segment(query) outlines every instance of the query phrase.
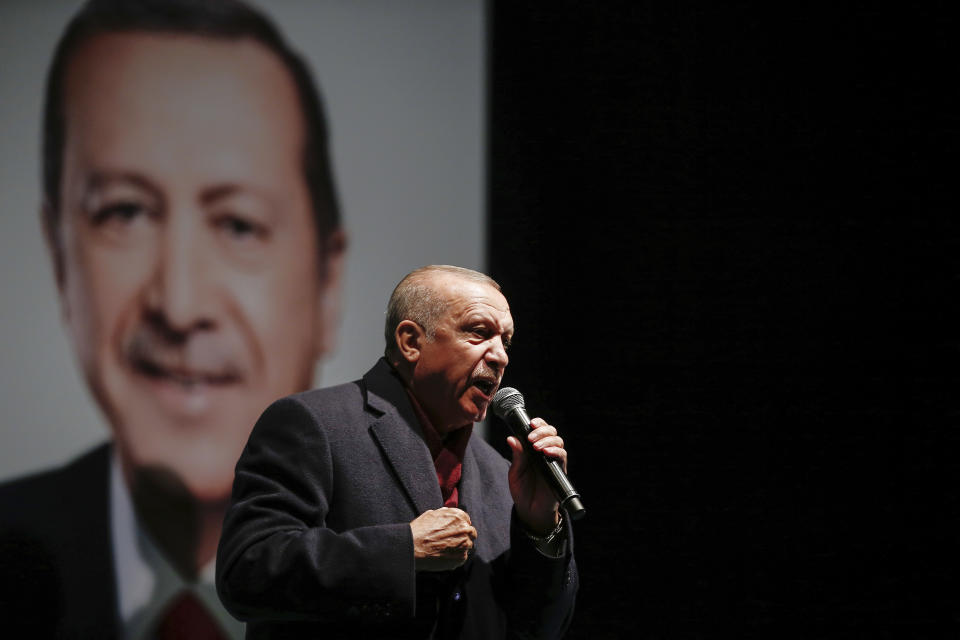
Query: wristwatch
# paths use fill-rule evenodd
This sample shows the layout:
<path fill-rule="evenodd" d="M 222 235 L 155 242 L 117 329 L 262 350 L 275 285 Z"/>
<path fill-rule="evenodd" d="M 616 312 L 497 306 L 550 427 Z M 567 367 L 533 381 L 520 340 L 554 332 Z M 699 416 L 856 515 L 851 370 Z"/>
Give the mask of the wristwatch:
<path fill-rule="evenodd" d="M 562 533 L 564 526 L 564 519 L 562 510 L 559 514 L 559 519 L 557 524 L 553 530 L 544 536 L 540 536 L 533 534 L 528 531 L 525 531 L 526 535 L 534 542 L 539 545 L 549 545 Z"/>

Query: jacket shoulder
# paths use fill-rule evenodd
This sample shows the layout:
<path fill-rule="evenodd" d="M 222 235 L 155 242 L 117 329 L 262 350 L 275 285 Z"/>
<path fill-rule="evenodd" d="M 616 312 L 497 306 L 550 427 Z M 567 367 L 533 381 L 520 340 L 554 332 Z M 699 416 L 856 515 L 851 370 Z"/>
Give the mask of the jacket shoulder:
<path fill-rule="evenodd" d="M 13 634 L 18 637 L 115 637 L 114 620 L 116 600 L 109 520 L 110 444 L 105 444 L 60 467 L 23 477 L 0 485 L 0 601 L 7 606 L 5 625 L 30 632 Z"/>
<path fill-rule="evenodd" d="M 297 393 L 287 397 L 286 400 L 301 404 L 315 414 L 321 415 L 335 408 L 362 407 L 364 401 L 363 394 L 362 382 L 358 380 L 329 387 L 313 389 Z"/>
<path fill-rule="evenodd" d="M 62 523 L 64 516 L 76 510 L 80 505 L 105 504 L 108 492 L 109 474 L 109 444 L 105 443 L 62 466 L 22 476 L 0 484 L 0 528 L 5 529 L 39 526 L 54 519 Z"/>
<path fill-rule="evenodd" d="M 357 430 L 365 428 L 363 393 L 359 383 L 355 381 L 331 387 L 314 389 L 289 395 L 274 401 L 264 411 L 253 428 L 248 444 L 277 446 L 312 447 L 330 439 L 355 437 Z"/>

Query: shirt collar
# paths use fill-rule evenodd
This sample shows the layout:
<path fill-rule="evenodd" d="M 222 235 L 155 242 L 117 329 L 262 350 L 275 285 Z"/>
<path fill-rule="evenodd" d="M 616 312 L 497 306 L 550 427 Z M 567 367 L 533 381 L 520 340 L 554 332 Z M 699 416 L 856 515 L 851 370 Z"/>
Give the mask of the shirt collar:
<path fill-rule="evenodd" d="M 123 630 L 123 637 L 132 640 L 148 638 L 158 618 L 176 595 L 185 589 L 191 590 L 215 619 L 229 638 L 243 639 L 245 625 L 232 617 L 223 607 L 216 593 L 215 582 L 215 559 L 203 567 L 196 582 L 188 582 L 176 571 L 137 520 L 128 486 L 124 480 L 115 445 L 111 450 L 110 493 L 111 531 L 115 563 L 114 567 L 118 598 L 118 610 Z"/>
<path fill-rule="evenodd" d="M 424 439 L 430 451 L 432 459 L 436 462 L 439 455 L 444 448 L 449 449 L 455 456 L 461 462 L 473 428 L 473 422 L 450 431 L 444 438 L 435 428 L 424 410 L 408 386 L 404 386 L 422 428 Z"/>

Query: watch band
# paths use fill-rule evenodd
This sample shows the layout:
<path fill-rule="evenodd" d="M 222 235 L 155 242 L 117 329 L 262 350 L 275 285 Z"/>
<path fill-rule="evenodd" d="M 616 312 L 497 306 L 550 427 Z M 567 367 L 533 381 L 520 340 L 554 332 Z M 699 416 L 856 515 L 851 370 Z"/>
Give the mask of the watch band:
<path fill-rule="evenodd" d="M 562 510 L 559 514 L 559 519 L 557 524 L 553 530 L 544 536 L 538 536 L 527 531 L 526 534 L 531 540 L 539 545 L 548 545 L 553 542 L 556 537 L 560 535 L 564 527 L 564 518 Z"/>

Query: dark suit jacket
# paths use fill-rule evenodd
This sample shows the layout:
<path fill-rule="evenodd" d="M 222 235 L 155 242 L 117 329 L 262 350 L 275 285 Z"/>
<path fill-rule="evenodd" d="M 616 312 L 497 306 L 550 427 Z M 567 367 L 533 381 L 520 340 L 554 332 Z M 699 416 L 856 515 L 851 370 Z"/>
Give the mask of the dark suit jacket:
<path fill-rule="evenodd" d="M 109 522 L 109 445 L 103 445 L 64 467 L 0 485 L 0 612 L 7 637 L 41 638 L 93 638 L 106 640 L 117 637 L 119 627 L 114 567 Z"/>
<path fill-rule="evenodd" d="M 507 483 L 508 462 L 479 437 L 471 438 L 464 457 L 460 489 L 461 507 L 468 512 L 479 535 L 471 558 L 462 568 L 446 573 L 415 573 L 411 521 L 423 512 L 443 505 L 433 462 L 405 389 L 388 363 L 381 359 L 360 381 L 286 397 L 271 405 L 259 420 L 238 463 L 231 506 L 226 517 L 217 560 L 217 588 L 227 609 L 247 622 L 248 638 L 305 638 L 440 638 L 559 637 L 569 624 L 578 582 L 572 555 L 572 531 L 566 557 L 555 560 L 540 554 L 518 527 Z"/>

